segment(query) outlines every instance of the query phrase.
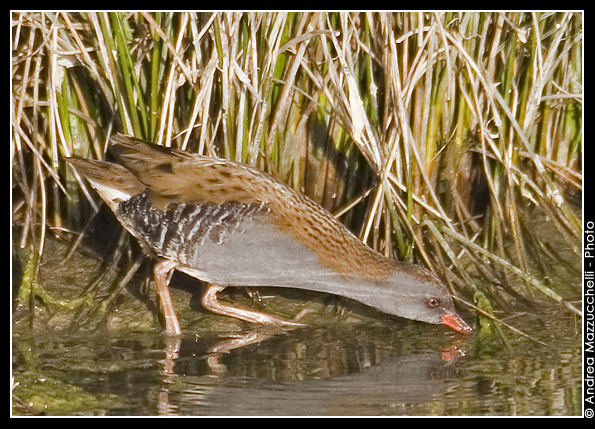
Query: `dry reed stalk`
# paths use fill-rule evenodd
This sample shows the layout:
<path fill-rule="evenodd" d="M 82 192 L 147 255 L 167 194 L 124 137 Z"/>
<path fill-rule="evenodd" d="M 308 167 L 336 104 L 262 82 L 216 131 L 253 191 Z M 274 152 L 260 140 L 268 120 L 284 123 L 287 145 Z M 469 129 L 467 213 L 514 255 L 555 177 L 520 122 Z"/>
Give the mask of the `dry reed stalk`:
<path fill-rule="evenodd" d="M 443 270 L 481 248 L 484 255 L 528 274 L 534 259 L 528 249 L 526 206 L 537 206 L 570 247 L 578 251 L 581 231 L 580 217 L 566 199 L 567 189 L 582 192 L 582 14 L 502 12 L 330 13 L 227 13 L 15 12 L 12 16 L 12 61 L 11 150 L 14 220 L 21 225 L 20 247 L 35 238 L 42 253 L 45 230 L 81 222 L 83 208 L 78 188 L 97 210 L 97 199 L 63 166 L 62 155 L 103 158 L 109 135 L 116 129 L 163 144 L 242 161 L 266 170 L 318 199 L 331 210 L 352 207 L 342 217 L 371 246 L 404 259 L 422 260 L 427 266 Z M 445 235 L 456 239 L 457 252 L 445 253 L 425 234 L 430 220 L 439 223 Z M 471 280 L 483 271 L 457 262 L 459 278 L 480 288 L 482 283 Z M 526 280 L 526 290 L 516 290 L 527 297 L 538 286 Z"/>

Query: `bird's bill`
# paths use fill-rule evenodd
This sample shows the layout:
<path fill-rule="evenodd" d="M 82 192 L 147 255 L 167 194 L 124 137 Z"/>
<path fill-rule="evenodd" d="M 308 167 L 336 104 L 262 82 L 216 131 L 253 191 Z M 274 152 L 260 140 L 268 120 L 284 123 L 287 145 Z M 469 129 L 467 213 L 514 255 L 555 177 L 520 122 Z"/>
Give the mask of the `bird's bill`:
<path fill-rule="evenodd" d="M 457 331 L 458 332 L 467 334 L 472 332 L 472 329 L 460 316 L 455 313 L 446 313 L 441 317 L 442 324 L 443 324 Z"/>

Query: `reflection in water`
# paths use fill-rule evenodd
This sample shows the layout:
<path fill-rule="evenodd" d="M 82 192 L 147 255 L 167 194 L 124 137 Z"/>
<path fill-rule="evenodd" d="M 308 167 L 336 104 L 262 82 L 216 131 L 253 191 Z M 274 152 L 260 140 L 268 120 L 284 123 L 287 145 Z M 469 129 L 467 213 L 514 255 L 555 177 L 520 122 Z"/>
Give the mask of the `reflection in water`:
<path fill-rule="evenodd" d="M 186 380 L 186 390 L 177 393 L 176 398 L 180 405 L 178 412 L 182 414 L 226 415 L 360 415 L 381 414 L 387 411 L 386 407 L 396 404 L 425 401 L 433 394 L 442 392 L 444 388 L 443 380 L 448 376 L 448 366 L 436 355 L 422 354 L 395 357 L 358 373 L 327 379 L 277 383 L 262 379 L 248 381 L 241 378 L 218 379 L 211 377 L 196 377 Z"/>
<path fill-rule="evenodd" d="M 175 340 L 160 337 L 153 332 L 125 332 L 119 337 L 104 333 L 61 336 L 50 334 L 33 336 L 13 335 L 12 371 L 17 384 L 13 396 L 26 408 L 31 395 L 61 398 L 60 403 L 52 402 L 44 414 L 181 415 L 486 415 L 576 415 L 581 413 L 581 368 L 580 329 L 574 332 L 575 319 L 548 310 L 543 317 L 533 316 L 534 325 L 524 325 L 524 330 L 537 334 L 549 347 L 543 347 L 522 337 L 510 337 L 512 350 L 488 344 L 480 335 L 462 336 L 442 328 L 394 320 L 389 323 L 337 324 L 321 327 L 307 327 L 274 335 L 259 330 L 190 336 Z"/>
<path fill-rule="evenodd" d="M 162 384 L 158 392 L 157 401 L 157 415 L 171 415 L 176 414 L 176 408 L 169 404 L 169 396 L 170 386 L 175 385 L 177 378 L 174 370 L 175 368 L 175 363 L 179 355 L 181 344 L 181 338 L 177 336 L 176 337 L 166 336 L 164 339 L 164 348 L 165 356 L 162 362 L 162 367 L 160 373 L 162 377 Z"/>
<path fill-rule="evenodd" d="M 386 342 L 354 331 L 345 337 L 335 336 L 327 329 L 304 329 L 290 333 L 277 328 L 257 327 L 244 333 L 232 335 L 209 346 L 204 351 L 196 352 L 201 348 L 197 341 L 166 340 L 166 355 L 162 370 L 163 382 L 158 394 L 158 415 L 312 415 L 337 414 L 342 415 L 391 413 L 386 407 L 426 401 L 433 395 L 444 391 L 444 382 L 452 371 L 454 361 L 462 354 L 460 345 L 454 344 L 439 351 L 422 353 L 399 350 L 399 344 Z"/>

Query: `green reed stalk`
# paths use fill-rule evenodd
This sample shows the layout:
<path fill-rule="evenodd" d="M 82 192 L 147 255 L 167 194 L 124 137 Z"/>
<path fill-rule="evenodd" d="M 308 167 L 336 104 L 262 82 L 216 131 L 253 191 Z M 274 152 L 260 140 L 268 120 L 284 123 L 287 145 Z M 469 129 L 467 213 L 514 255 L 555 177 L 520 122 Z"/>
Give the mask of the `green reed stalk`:
<path fill-rule="evenodd" d="M 22 229 L 19 244 L 25 247 L 32 237 L 43 237 L 49 228 L 76 228 L 89 210 L 97 210 L 98 200 L 63 163 L 63 155 L 104 158 L 107 136 L 117 131 L 207 155 L 228 157 L 260 167 L 321 202 L 372 246 L 386 254 L 428 265 L 444 277 L 455 256 L 457 284 L 468 284 L 469 278 L 495 309 L 495 295 L 513 296 L 515 292 L 531 299 L 535 289 L 558 303 L 569 300 L 554 284 L 535 284 L 532 267 L 546 249 L 540 237 L 532 237 L 528 207 L 547 217 L 563 243 L 578 253 L 582 226 L 579 212 L 566 196 L 582 193 L 582 56 L 583 18 L 580 12 L 419 12 L 412 13 L 284 12 L 220 12 L 216 13 L 156 12 L 12 13 L 12 110 L 13 220 Z M 458 242 L 447 256 L 441 242 L 426 236 L 428 222 L 439 222 L 441 235 Z M 525 287 L 498 288 L 489 283 L 512 272 L 524 281 Z M 478 253 L 496 263 L 482 269 Z M 539 264 L 551 277 L 554 265 Z"/>

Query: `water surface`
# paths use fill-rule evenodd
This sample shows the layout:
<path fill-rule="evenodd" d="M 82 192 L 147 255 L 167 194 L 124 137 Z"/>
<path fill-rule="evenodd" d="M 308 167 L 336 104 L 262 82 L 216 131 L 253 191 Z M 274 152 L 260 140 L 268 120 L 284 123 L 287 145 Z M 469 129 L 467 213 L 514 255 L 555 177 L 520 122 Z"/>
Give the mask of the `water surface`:
<path fill-rule="evenodd" d="M 336 311 L 335 302 L 322 295 L 303 293 L 263 296 L 263 307 L 290 316 L 306 305 L 315 310 L 307 316 L 308 326 L 290 331 L 273 331 L 205 312 L 200 305 L 201 288 L 194 280 L 176 275 L 173 280 L 173 294 L 185 334 L 180 341 L 165 340 L 155 317 L 154 292 L 145 295 L 129 286 L 96 325 L 68 328 L 68 319 L 56 305 L 36 301 L 34 316 L 20 308 L 13 311 L 12 337 L 13 415 L 313 415 L 581 415 L 581 320 L 567 310 L 546 302 L 511 313 L 507 321 L 533 338 L 524 337 L 504 329 L 505 341 L 478 328 L 476 316 L 462 308 L 462 314 L 475 328 L 473 335 L 461 335 L 448 328 L 391 317 L 347 303 L 343 315 Z M 63 265 L 64 246 L 56 242 L 47 250 L 39 280 L 55 298 L 82 289 L 101 269 L 98 262 L 75 259 Z M 237 292 L 224 297 L 251 305 L 245 294 Z M 18 279 L 20 272 L 18 262 L 12 274 Z"/>

